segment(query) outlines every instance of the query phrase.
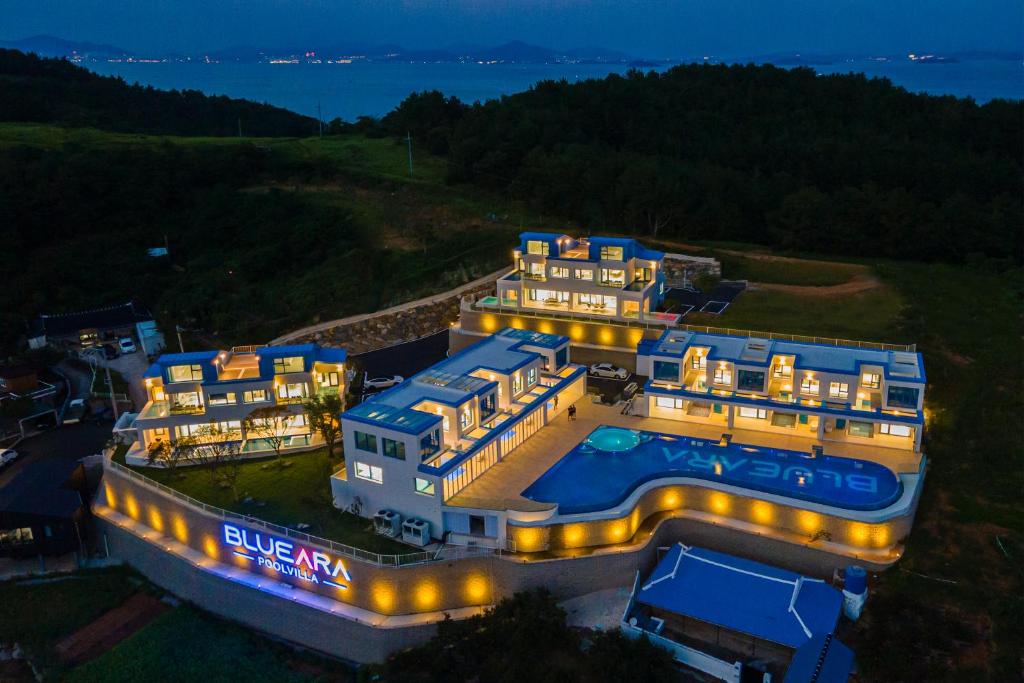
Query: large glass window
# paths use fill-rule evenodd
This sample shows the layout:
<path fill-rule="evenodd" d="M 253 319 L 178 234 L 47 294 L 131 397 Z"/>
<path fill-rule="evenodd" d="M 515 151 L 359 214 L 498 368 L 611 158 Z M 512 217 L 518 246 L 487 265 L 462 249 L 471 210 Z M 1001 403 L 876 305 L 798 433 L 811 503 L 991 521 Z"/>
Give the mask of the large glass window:
<path fill-rule="evenodd" d="M 601 246 L 600 255 L 601 260 L 609 260 L 622 261 L 624 253 L 622 246 Z"/>
<path fill-rule="evenodd" d="M 868 422 L 856 421 L 851 420 L 848 425 L 848 433 L 853 436 L 869 438 L 873 438 L 873 424 Z"/>
<path fill-rule="evenodd" d="M 265 402 L 269 400 L 268 392 L 264 389 L 256 389 L 244 392 L 243 397 L 243 403 L 254 403 Z"/>
<path fill-rule="evenodd" d="M 339 374 L 335 370 L 330 372 L 321 372 L 317 373 L 317 382 L 320 387 L 335 387 L 339 386 Z"/>
<path fill-rule="evenodd" d="M 474 424 L 472 407 L 468 403 L 459 411 L 460 425 L 461 429 L 464 431 Z"/>
<path fill-rule="evenodd" d="M 384 456 L 398 459 L 405 460 L 405 442 L 390 439 L 386 437 L 382 439 L 383 453 Z"/>
<path fill-rule="evenodd" d="M 593 269 L 574 269 L 574 278 L 578 280 L 593 281 Z"/>
<path fill-rule="evenodd" d="M 231 392 L 226 393 L 211 393 L 209 396 L 209 404 L 214 406 L 227 405 L 234 405 L 236 402 L 236 394 Z"/>
<path fill-rule="evenodd" d="M 414 488 L 415 492 L 422 495 L 433 496 L 435 495 L 435 484 L 429 480 L 416 477 L 418 478 L 414 478 Z"/>
<path fill-rule="evenodd" d="M 569 301 L 570 293 L 565 291 L 538 289 L 528 289 L 528 298 L 532 301 L 538 301 L 546 303 L 564 303 Z"/>
<path fill-rule="evenodd" d="M 167 368 L 171 383 L 202 381 L 203 377 L 202 372 L 202 367 L 199 365 L 178 365 Z"/>
<path fill-rule="evenodd" d="M 481 399 L 480 406 L 481 422 L 485 421 L 496 412 L 496 397 L 494 393 L 489 393 Z"/>
<path fill-rule="evenodd" d="M 707 367 L 707 355 L 691 355 L 691 368 L 696 369 L 703 369 Z"/>
<path fill-rule="evenodd" d="M 658 396 L 656 399 L 656 406 L 660 408 L 673 409 L 682 409 L 682 399 L 670 397 Z"/>
<path fill-rule="evenodd" d="M 569 269 L 566 267 L 552 267 L 550 270 L 550 275 L 552 278 L 563 279 L 569 279 Z"/>
<path fill-rule="evenodd" d="M 383 473 L 381 467 L 357 461 L 354 463 L 355 475 L 358 478 L 375 483 L 381 484 L 383 479 Z"/>
<path fill-rule="evenodd" d="M 558 370 L 565 366 L 568 361 L 568 348 L 563 348 L 556 351 L 555 356 L 555 362 L 556 366 L 555 370 Z"/>
<path fill-rule="evenodd" d="M 820 383 L 818 379 L 805 376 L 801 382 L 801 393 L 803 394 L 816 396 L 820 395 Z"/>
<path fill-rule="evenodd" d="M 758 419 L 767 419 L 767 410 L 763 408 L 745 407 L 745 406 L 738 409 L 740 417 Z"/>
<path fill-rule="evenodd" d="M 274 370 L 275 374 L 295 373 L 304 371 L 304 359 L 300 356 L 296 357 L 274 358 Z"/>
<path fill-rule="evenodd" d="M 440 450 L 441 439 L 439 431 L 435 429 L 422 437 L 420 443 L 420 448 L 421 462 L 425 461 Z"/>
<path fill-rule="evenodd" d="M 653 379 L 672 382 L 679 382 L 679 363 L 655 360 L 653 362 Z"/>
<path fill-rule="evenodd" d="M 732 381 L 732 372 L 730 368 L 726 366 L 719 366 L 714 369 L 713 380 L 715 384 L 724 385 L 731 385 Z"/>
<path fill-rule="evenodd" d="M 514 397 L 523 391 L 523 379 L 521 373 L 517 372 L 512 376 L 512 391 Z"/>
<path fill-rule="evenodd" d="M 625 285 L 625 269 L 614 269 L 602 268 L 600 272 L 601 274 L 600 284 L 611 286 L 618 286 L 620 287 Z"/>
<path fill-rule="evenodd" d="M 764 391 L 765 375 L 764 371 L 756 371 L 741 369 L 737 371 L 737 389 L 748 391 Z"/>
<path fill-rule="evenodd" d="M 888 389 L 888 405 L 891 407 L 917 409 L 919 394 L 919 389 L 915 388 L 900 386 L 890 386 Z"/>
<path fill-rule="evenodd" d="M 540 240 L 527 240 L 527 253 L 531 254 L 548 256 L 550 247 L 548 242 Z"/>
<path fill-rule="evenodd" d="M 530 263 L 526 271 L 526 275 L 531 278 L 540 280 L 544 279 L 544 263 Z"/>
<path fill-rule="evenodd" d="M 34 539 L 31 527 L 23 527 L 21 528 L 0 530 L 0 547 L 9 546 L 14 546 L 32 543 Z"/>
<path fill-rule="evenodd" d="M 849 384 L 844 382 L 832 381 L 829 386 L 829 398 L 834 399 L 847 399 L 849 395 Z"/>
<path fill-rule="evenodd" d="M 358 431 L 353 431 L 355 447 L 360 450 L 375 453 L 377 453 L 377 443 L 376 436 Z"/>
<path fill-rule="evenodd" d="M 880 386 L 880 375 L 877 373 L 863 373 L 861 380 L 861 385 L 863 388 L 878 389 Z"/>
<path fill-rule="evenodd" d="M 880 433 L 894 436 L 905 437 L 911 436 L 911 427 L 905 425 L 885 423 L 880 423 L 878 426 Z"/>
<path fill-rule="evenodd" d="M 203 406 L 200 392 L 183 392 L 181 393 L 175 393 L 170 395 L 170 411 L 173 413 L 188 413 L 201 411 Z"/>
<path fill-rule="evenodd" d="M 307 385 L 304 381 L 297 383 L 286 383 L 278 385 L 277 390 L 278 399 L 283 402 L 298 402 L 307 397 L 308 393 Z"/>
<path fill-rule="evenodd" d="M 776 365 L 773 370 L 773 377 L 777 379 L 787 379 L 792 377 L 793 366 L 789 365 Z"/>

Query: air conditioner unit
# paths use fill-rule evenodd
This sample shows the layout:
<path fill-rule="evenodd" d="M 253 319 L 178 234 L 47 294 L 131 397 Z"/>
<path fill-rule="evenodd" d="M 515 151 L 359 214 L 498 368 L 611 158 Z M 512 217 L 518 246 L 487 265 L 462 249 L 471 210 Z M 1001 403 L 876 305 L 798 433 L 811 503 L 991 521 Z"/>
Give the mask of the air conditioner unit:
<path fill-rule="evenodd" d="M 402 523 L 402 540 L 413 545 L 424 546 L 428 545 L 431 541 L 430 532 L 430 524 L 422 519 L 411 518 Z"/>
<path fill-rule="evenodd" d="M 387 509 L 381 509 L 373 516 L 374 528 L 376 534 L 392 537 L 397 537 L 402 533 L 401 516 L 395 511 Z"/>

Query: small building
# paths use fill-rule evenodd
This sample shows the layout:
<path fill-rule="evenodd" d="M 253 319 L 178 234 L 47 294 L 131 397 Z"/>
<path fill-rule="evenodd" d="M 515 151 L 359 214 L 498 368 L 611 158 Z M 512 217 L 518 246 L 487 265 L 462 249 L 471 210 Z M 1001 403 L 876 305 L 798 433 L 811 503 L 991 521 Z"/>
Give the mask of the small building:
<path fill-rule="evenodd" d="M 29 347 L 35 349 L 49 345 L 77 349 L 85 349 L 122 337 L 137 337 L 146 353 L 150 355 L 157 353 L 164 348 L 163 335 L 159 333 L 150 310 L 133 300 L 121 304 L 71 313 L 39 315 L 29 326 Z"/>
<path fill-rule="evenodd" d="M 280 441 L 280 450 L 303 450 L 319 444 L 319 438 L 312 430 L 304 412 L 303 402 L 316 394 L 334 393 L 344 398 L 346 350 L 338 348 L 327 348 L 312 344 L 257 347 L 253 346 L 162 355 L 143 373 L 147 402 L 130 426 L 137 438 L 125 458 L 129 464 L 142 465 L 149 464 L 148 450 L 158 441 L 173 444 L 182 438 L 197 437 L 237 442 L 244 455 L 268 455 L 274 450 L 269 440 Z M 245 422 L 252 412 L 268 408 L 261 420 L 266 423 L 255 432 Z"/>
<path fill-rule="evenodd" d="M 64 555 L 73 552 L 82 553 L 86 542 L 88 506 L 88 490 L 84 469 L 79 461 L 60 458 L 49 458 L 25 464 L 19 472 L 0 489 L 0 556 L 21 558 Z"/>
<path fill-rule="evenodd" d="M 843 594 L 825 582 L 775 567 L 702 548 L 679 544 L 669 550 L 645 581 L 636 585 L 623 619 L 622 629 L 630 636 L 646 635 L 653 641 L 671 650 L 679 661 L 727 681 L 753 680 L 742 670 L 764 671 L 778 681 L 792 665 L 814 672 L 824 647 L 835 648 L 829 668 L 831 672 L 846 663 L 842 676 L 825 679 L 809 677 L 786 677 L 786 681 L 845 681 L 853 659 L 841 657 L 841 645 L 832 638 L 842 611 Z"/>

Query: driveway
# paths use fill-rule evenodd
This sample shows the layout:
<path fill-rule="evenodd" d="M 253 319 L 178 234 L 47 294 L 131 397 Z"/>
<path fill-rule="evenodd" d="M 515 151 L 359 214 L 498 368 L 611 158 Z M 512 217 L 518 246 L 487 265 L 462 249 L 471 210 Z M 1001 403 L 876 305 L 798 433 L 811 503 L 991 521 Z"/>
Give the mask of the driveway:
<path fill-rule="evenodd" d="M 143 382 L 143 376 L 149 364 L 146 355 L 139 350 L 134 353 L 125 354 L 108 362 L 109 367 L 123 376 L 128 383 L 130 397 L 134 406 L 134 412 L 142 409 L 147 401 L 147 396 Z"/>
<path fill-rule="evenodd" d="M 450 332 L 446 329 L 433 334 L 413 341 L 349 357 L 358 365 L 361 373 L 365 372 L 368 378 L 399 375 L 406 379 L 447 357 L 448 345 L 448 336 Z M 353 394 L 361 388 L 364 375 L 360 374 L 353 381 Z"/>

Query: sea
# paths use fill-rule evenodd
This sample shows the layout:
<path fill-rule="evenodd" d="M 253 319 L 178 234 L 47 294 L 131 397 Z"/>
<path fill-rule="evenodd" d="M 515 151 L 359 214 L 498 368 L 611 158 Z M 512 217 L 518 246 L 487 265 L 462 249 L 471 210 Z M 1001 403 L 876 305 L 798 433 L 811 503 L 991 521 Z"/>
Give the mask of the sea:
<path fill-rule="evenodd" d="M 195 89 L 207 94 L 224 95 L 269 103 L 315 117 L 319 108 L 324 121 L 338 117 L 350 122 L 361 116 L 384 116 L 412 92 L 434 89 L 468 102 L 485 101 L 525 90 L 540 80 L 565 80 L 572 82 L 626 72 L 630 67 L 623 64 L 524 64 L 418 63 L 355 61 L 351 63 L 310 63 L 92 62 L 82 64 L 100 74 L 120 76 L 127 81 L 164 89 Z M 997 98 L 1024 99 L 1024 65 L 1020 61 L 983 59 L 940 63 L 926 63 L 903 60 L 874 61 L 865 59 L 810 66 L 821 74 L 859 72 L 871 77 L 884 77 L 910 91 L 972 98 L 981 104 Z"/>

